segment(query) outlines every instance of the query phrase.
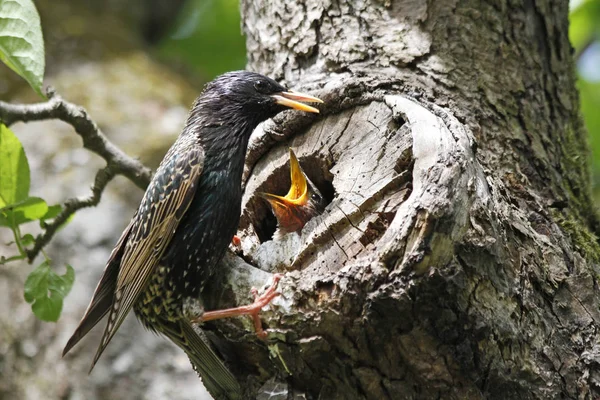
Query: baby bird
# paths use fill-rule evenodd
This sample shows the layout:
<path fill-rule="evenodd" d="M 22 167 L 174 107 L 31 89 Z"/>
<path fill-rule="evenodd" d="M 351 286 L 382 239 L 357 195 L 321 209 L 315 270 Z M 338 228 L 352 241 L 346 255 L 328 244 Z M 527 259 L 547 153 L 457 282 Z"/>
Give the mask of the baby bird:
<path fill-rule="evenodd" d="M 258 193 L 261 197 L 268 201 L 277 220 L 278 228 L 273 237 L 274 240 L 280 239 L 286 234 L 293 232 L 299 232 L 311 218 L 322 213 L 326 205 L 324 198 L 316 186 L 311 182 L 302 169 L 292 149 L 289 149 L 290 163 L 290 171 L 291 185 L 288 193 L 284 196 L 280 196 L 268 193 Z"/>

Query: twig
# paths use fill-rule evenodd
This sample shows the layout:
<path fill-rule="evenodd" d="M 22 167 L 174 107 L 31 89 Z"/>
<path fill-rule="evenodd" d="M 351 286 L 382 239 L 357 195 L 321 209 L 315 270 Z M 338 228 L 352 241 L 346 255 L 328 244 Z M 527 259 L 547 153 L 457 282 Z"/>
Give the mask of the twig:
<path fill-rule="evenodd" d="M 73 198 L 66 200 L 63 206 L 63 210 L 54 218 L 52 222 L 44 226 L 44 233 L 37 236 L 35 240 L 33 248 L 26 250 L 28 261 L 32 262 L 43 249 L 50 241 L 58 229 L 77 211 L 83 208 L 96 206 L 100 202 L 103 191 L 109 182 L 117 175 L 110 164 L 99 170 L 96 174 L 94 183 L 91 188 L 92 194 L 86 197 Z"/>
<path fill-rule="evenodd" d="M 84 108 L 65 101 L 50 88 L 46 91 L 49 101 L 35 104 L 11 104 L 0 101 L 0 121 L 9 126 L 16 122 L 27 122 L 54 119 L 58 119 L 71 125 L 83 141 L 83 147 L 103 157 L 107 165 L 97 172 L 94 183 L 91 188 L 92 194 L 87 197 L 73 198 L 66 200 L 61 211 L 52 222 L 44 226 L 44 232 L 36 237 L 33 248 L 25 250 L 28 259 L 31 263 L 50 241 L 56 232 L 74 213 L 80 209 L 97 205 L 107 184 L 117 175 L 122 175 L 126 177 L 139 187 L 145 189 L 151 180 L 151 170 L 135 159 L 130 157 L 106 138 L 97 125 L 88 115 Z"/>
<path fill-rule="evenodd" d="M 46 91 L 49 101 L 35 104 L 11 104 L 0 101 L 0 121 L 9 126 L 16 122 L 26 122 L 55 119 L 59 119 L 71 125 L 82 139 L 85 148 L 101 156 L 110 165 L 115 175 L 124 175 L 139 187 L 145 190 L 151 178 L 151 170 L 135 159 L 130 157 L 110 141 L 106 137 L 91 118 L 83 107 L 75 105 L 64 100 L 50 88 Z"/>

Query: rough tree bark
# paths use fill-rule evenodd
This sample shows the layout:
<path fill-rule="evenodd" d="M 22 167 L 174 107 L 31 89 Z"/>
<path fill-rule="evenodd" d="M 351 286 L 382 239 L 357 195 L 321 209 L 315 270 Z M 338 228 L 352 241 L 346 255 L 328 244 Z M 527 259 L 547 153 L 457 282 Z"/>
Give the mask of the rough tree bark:
<path fill-rule="evenodd" d="M 274 0 L 259 2 L 242 1 L 243 29 L 247 36 L 249 67 L 320 96 L 327 102 L 320 117 L 287 114 L 264 126 L 252 144 L 248 159 L 246 194 L 240 231 L 242 250 L 224 260 L 225 279 L 209 288 L 216 303 L 226 304 L 252 284 L 265 284 L 271 272 L 288 271 L 281 285 L 282 295 L 263 319 L 271 331 L 265 344 L 239 327 L 243 319 L 205 325 L 209 331 L 219 330 L 227 340 L 215 339 L 246 387 L 248 398 L 367 399 L 438 398 L 569 398 L 588 399 L 600 397 L 600 320 L 598 222 L 590 196 L 586 138 L 580 116 L 568 30 L 568 3 L 547 0 L 503 1 L 446 1 Z M 293 147 L 308 175 L 331 200 L 324 214 L 312 220 L 299 236 L 288 236 L 280 243 L 268 240 L 275 227 L 264 203 L 254 194 L 257 189 L 285 193 L 288 145 Z"/>

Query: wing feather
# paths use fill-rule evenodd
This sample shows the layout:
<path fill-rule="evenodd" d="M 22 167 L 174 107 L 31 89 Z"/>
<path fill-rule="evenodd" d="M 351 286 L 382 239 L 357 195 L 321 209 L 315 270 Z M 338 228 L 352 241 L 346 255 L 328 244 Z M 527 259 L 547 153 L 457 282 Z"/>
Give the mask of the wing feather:
<path fill-rule="evenodd" d="M 102 353 L 145 288 L 154 270 L 158 265 L 180 222 L 195 195 L 204 162 L 204 153 L 202 147 L 196 145 L 181 149 L 174 148 L 170 150 L 154 177 L 143 199 L 131 229 L 130 237 L 126 244 L 117 280 L 107 325 L 92 364 L 92 369 Z"/>
<path fill-rule="evenodd" d="M 111 253 L 102 276 L 95 290 L 92 298 L 78 326 L 64 348 L 62 355 L 67 354 L 70 350 L 75 345 L 107 314 L 111 307 L 118 277 L 119 268 L 127 239 L 131 230 L 135 216 L 133 218 L 125 229 Z"/>

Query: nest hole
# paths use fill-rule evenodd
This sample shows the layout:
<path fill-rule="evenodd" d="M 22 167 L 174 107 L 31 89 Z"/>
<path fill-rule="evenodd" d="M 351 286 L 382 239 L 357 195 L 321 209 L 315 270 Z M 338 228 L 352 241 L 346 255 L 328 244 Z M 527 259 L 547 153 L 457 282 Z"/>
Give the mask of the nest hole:
<path fill-rule="evenodd" d="M 332 182 L 333 176 L 329 171 L 329 167 L 326 161 L 318 157 L 312 156 L 298 158 L 299 162 L 304 172 L 314 185 L 318 188 L 325 200 L 325 206 L 329 205 L 335 196 L 335 190 Z M 277 229 L 277 220 L 267 202 L 258 196 L 255 196 L 255 200 L 256 220 L 252 222 L 255 231 L 261 244 L 271 239 Z M 289 162 L 283 167 L 276 169 L 261 188 L 260 191 L 281 195 L 285 195 L 288 191 L 291 184 L 290 177 Z"/>

